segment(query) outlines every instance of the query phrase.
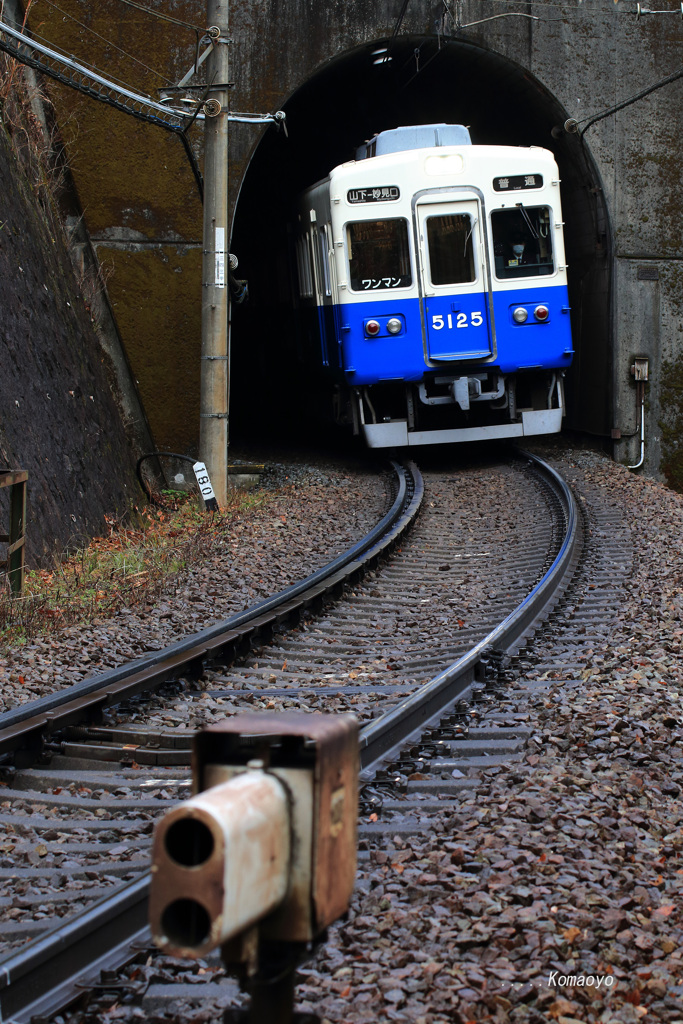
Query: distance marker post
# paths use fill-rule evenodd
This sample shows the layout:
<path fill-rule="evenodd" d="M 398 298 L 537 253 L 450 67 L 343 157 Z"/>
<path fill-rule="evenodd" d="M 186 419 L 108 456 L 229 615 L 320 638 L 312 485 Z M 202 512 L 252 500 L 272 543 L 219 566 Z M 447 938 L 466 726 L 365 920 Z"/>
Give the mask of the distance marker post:
<path fill-rule="evenodd" d="M 219 511 L 219 505 L 214 492 L 208 472 L 204 463 L 199 461 L 193 464 L 193 468 L 206 510 L 214 512 Z"/>

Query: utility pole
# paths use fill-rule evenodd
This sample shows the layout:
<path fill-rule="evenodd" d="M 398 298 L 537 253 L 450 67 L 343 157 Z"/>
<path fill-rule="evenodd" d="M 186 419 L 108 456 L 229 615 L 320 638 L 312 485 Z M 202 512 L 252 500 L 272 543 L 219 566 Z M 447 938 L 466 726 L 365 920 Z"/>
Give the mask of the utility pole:
<path fill-rule="evenodd" d="M 228 331 L 228 311 L 229 293 L 227 276 L 228 224 L 228 77 L 229 63 L 228 40 L 228 0 L 207 0 L 207 24 L 214 46 L 207 60 L 208 99 L 205 105 L 205 135 L 201 359 L 200 400 L 200 459 L 206 464 L 219 506 L 227 504 L 228 467 L 227 463 L 229 370 Z"/>

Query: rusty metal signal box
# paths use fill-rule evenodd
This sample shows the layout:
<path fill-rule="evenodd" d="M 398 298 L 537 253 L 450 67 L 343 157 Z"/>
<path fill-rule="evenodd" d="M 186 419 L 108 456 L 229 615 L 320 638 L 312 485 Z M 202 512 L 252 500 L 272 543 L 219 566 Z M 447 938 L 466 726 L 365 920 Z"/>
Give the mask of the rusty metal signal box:
<path fill-rule="evenodd" d="M 169 811 L 155 831 L 150 899 L 150 923 L 155 943 L 172 955 L 201 957 L 218 945 L 226 962 L 245 977 L 269 974 L 266 962 L 275 952 L 280 964 L 283 949 L 301 951 L 323 935 L 327 927 L 346 912 L 353 890 L 356 868 L 359 753 L 357 721 L 353 716 L 293 713 L 269 714 L 248 713 L 211 726 L 196 735 L 193 750 L 193 798 Z"/>

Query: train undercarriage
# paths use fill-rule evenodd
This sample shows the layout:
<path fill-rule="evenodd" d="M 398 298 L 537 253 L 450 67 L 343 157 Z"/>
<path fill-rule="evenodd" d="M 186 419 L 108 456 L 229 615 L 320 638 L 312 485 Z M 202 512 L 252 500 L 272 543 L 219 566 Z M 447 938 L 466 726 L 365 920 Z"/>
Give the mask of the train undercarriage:
<path fill-rule="evenodd" d="M 337 388 L 334 401 L 335 419 L 340 423 L 351 423 L 354 434 L 362 436 L 368 446 L 374 448 L 414 446 L 528 436 L 560 432 L 564 412 L 563 371 L 542 371 L 507 375 L 494 371 L 456 375 L 436 374 L 422 382 L 388 381 L 365 387 Z"/>

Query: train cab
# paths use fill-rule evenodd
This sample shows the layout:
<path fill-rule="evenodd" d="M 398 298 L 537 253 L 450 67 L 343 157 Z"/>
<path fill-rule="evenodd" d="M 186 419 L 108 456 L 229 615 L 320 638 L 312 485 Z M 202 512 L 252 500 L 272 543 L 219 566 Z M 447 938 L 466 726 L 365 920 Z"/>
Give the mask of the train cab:
<path fill-rule="evenodd" d="M 551 152 L 538 148 L 472 145 L 467 128 L 459 125 L 423 125 L 382 132 L 300 197 L 295 231 L 299 306 L 308 313 L 309 330 L 315 334 L 314 359 L 335 384 L 337 417 L 349 421 L 370 447 L 394 447 L 551 433 L 561 429 L 563 410 L 563 373 L 572 360 L 572 349 L 558 169 Z"/>

